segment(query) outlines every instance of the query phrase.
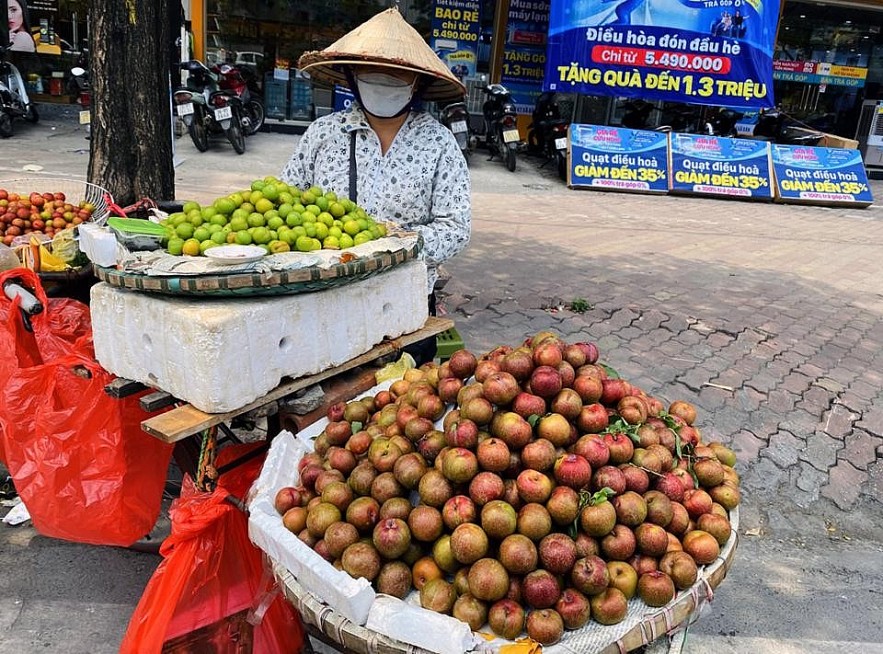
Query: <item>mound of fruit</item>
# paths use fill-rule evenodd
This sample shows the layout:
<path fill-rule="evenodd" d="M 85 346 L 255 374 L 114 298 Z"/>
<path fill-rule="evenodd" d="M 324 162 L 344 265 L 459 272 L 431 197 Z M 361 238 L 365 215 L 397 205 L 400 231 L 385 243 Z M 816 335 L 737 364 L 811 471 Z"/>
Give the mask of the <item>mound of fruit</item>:
<path fill-rule="evenodd" d="M 303 191 L 271 176 L 251 183 L 249 189 L 218 198 L 211 205 L 201 206 L 193 201 L 185 204 L 182 212 L 174 213 L 160 223 L 167 228 L 166 250 L 171 254 L 196 256 L 215 246 L 224 244 L 257 245 L 272 253 L 291 251 L 307 252 L 322 249 L 344 249 L 386 236 L 386 226 L 374 221 L 365 210 L 346 198 L 340 198 L 315 186 Z"/>
<path fill-rule="evenodd" d="M 543 331 L 516 348 L 502 346 L 480 357 L 461 349 L 446 362 L 414 369 L 375 396 L 331 407 L 326 428 L 315 440 L 315 450 L 299 461 L 297 485 L 280 489 L 274 501 L 285 526 L 340 570 L 370 580 L 378 592 L 403 597 L 417 588 L 423 608 L 453 615 L 478 630 L 487 623 L 495 634 L 512 640 L 523 632 L 544 645 L 559 641 L 565 629 L 578 629 L 591 620 L 607 625 L 624 620 L 629 599 L 637 595 L 649 606 L 661 608 L 696 581 L 699 567 L 715 562 L 731 533 L 729 513 L 741 501 L 734 453 L 720 443 L 702 443 L 693 405 L 679 400 L 667 406 L 598 363 L 598 348 L 592 343 L 566 343 L 553 333 Z"/>
<path fill-rule="evenodd" d="M 67 201 L 65 194 L 60 192 L 31 192 L 19 193 L 0 188 L 0 238 L 3 244 L 9 246 L 17 236 L 36 232 L 43 233 L 51 237 L 58 231 L 69 228 L 91 219 L 95 208 L 91 203 L 83 201 L 76 204 Z"/>

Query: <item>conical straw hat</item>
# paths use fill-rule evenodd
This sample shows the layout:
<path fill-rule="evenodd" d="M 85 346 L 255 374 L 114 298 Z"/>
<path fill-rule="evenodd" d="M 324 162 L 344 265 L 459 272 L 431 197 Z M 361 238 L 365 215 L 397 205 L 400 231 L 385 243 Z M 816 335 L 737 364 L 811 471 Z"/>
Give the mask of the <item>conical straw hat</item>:
<path fill-rule="evenodd" d="M 396 8 L 390 8 L 376 15 L 351 31 L 323 50 L 304 53 L 298 60 L 298 67 L 307 70 L 316 79 L 346 86 L 348 82 L 342 67 L 348 65 L 362 65 L 367 64 L 408 70 L 432 78 L 429 86 L 425 89 L 422 97 L 429 101 L 452 101 L 462 99 L 465 94 L 465 87 L 451 72 L 415 29 L 405 21 Z"/>

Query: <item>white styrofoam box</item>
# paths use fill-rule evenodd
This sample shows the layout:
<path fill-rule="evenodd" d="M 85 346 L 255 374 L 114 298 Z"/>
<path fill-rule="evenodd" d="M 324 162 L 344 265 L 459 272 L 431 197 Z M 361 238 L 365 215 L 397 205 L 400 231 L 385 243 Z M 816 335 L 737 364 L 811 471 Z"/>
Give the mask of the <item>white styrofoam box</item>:
<path fill-rule="evenodd" d="M 189 298 L 137 292 L 99 283 L 92 288 L 90 304 L 95 352 L 100 364 L 114 374 L 161 389 L 205 412 L 218 413 L 238 409 L 275 388 L 284 377 L 297 378 L 337 366 L 365 352 L 384 340 L 416 331 L 424 325 L 428 316 L 426 289 L 427 271 L 423 261 L 411 261 L 363 280 L 316 292 L 272 297 L 226 298 Z"/>
<path fill-rule="evenodd" d="M 114 235 L 108 228 L 91 223 L 83 223 L 77 229 L 79 248 L 93 263 L 104 267 L 116 265 L 118 252 L 118 242 Z"/>

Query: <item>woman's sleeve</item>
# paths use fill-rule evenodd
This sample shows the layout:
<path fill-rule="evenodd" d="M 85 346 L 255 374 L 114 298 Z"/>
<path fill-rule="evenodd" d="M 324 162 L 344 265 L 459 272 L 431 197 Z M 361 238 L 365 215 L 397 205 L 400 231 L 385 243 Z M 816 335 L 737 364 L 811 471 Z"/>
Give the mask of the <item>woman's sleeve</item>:
<path fill-rule="evenodd" d="M 312 185 L 314 177 L 315 132 L 308 128 L 299 141 L 292 156 L 282 170 L 280 179 L 292 186 L 296 186 L 300 188 L 307 188 Z"/>
<path fill-rule="evenodd" d="M 445 139 L 442 153 L 437 165 L 433 187 L 430 212 L 432 219 L 430 223 L 413 227 L 422 235 L 424 242 L 424 255 L 427 260 L 435 264 L 440 264 L 450 259 L 465 249 L 469 242 L 471 233 L 471 186 L 469 172 L 465 158 L 453 138 Z"/>

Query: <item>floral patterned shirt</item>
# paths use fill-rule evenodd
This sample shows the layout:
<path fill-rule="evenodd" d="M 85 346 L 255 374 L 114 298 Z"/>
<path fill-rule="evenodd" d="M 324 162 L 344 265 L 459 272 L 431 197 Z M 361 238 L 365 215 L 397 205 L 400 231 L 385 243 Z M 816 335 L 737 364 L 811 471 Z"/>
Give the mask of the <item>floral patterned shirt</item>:
<path fill-rule="evenodd" d="M 438 278 L 438 265 L 464 250 L 470 240 L 471 226 L 470 179 L 467 164 L 452 133 L 426 112 L 410 112 L 386 153 L 382 155 L 379 138 L 369 125 L 361 109 L 355 103 L 350 109 L 321 117 L 312 123 L 300 140 L 292 157 L 282 170 L 281 179 L 302 189 L 314 185 L 343 197 L 349 196 L 349 180 L 351 132 L 356 132 L 357 203 L 376 219 L 393 222 L 411 231 L 420 232 L 424 242 L 423 254 L 429 270 L 429 292 Z"/>

